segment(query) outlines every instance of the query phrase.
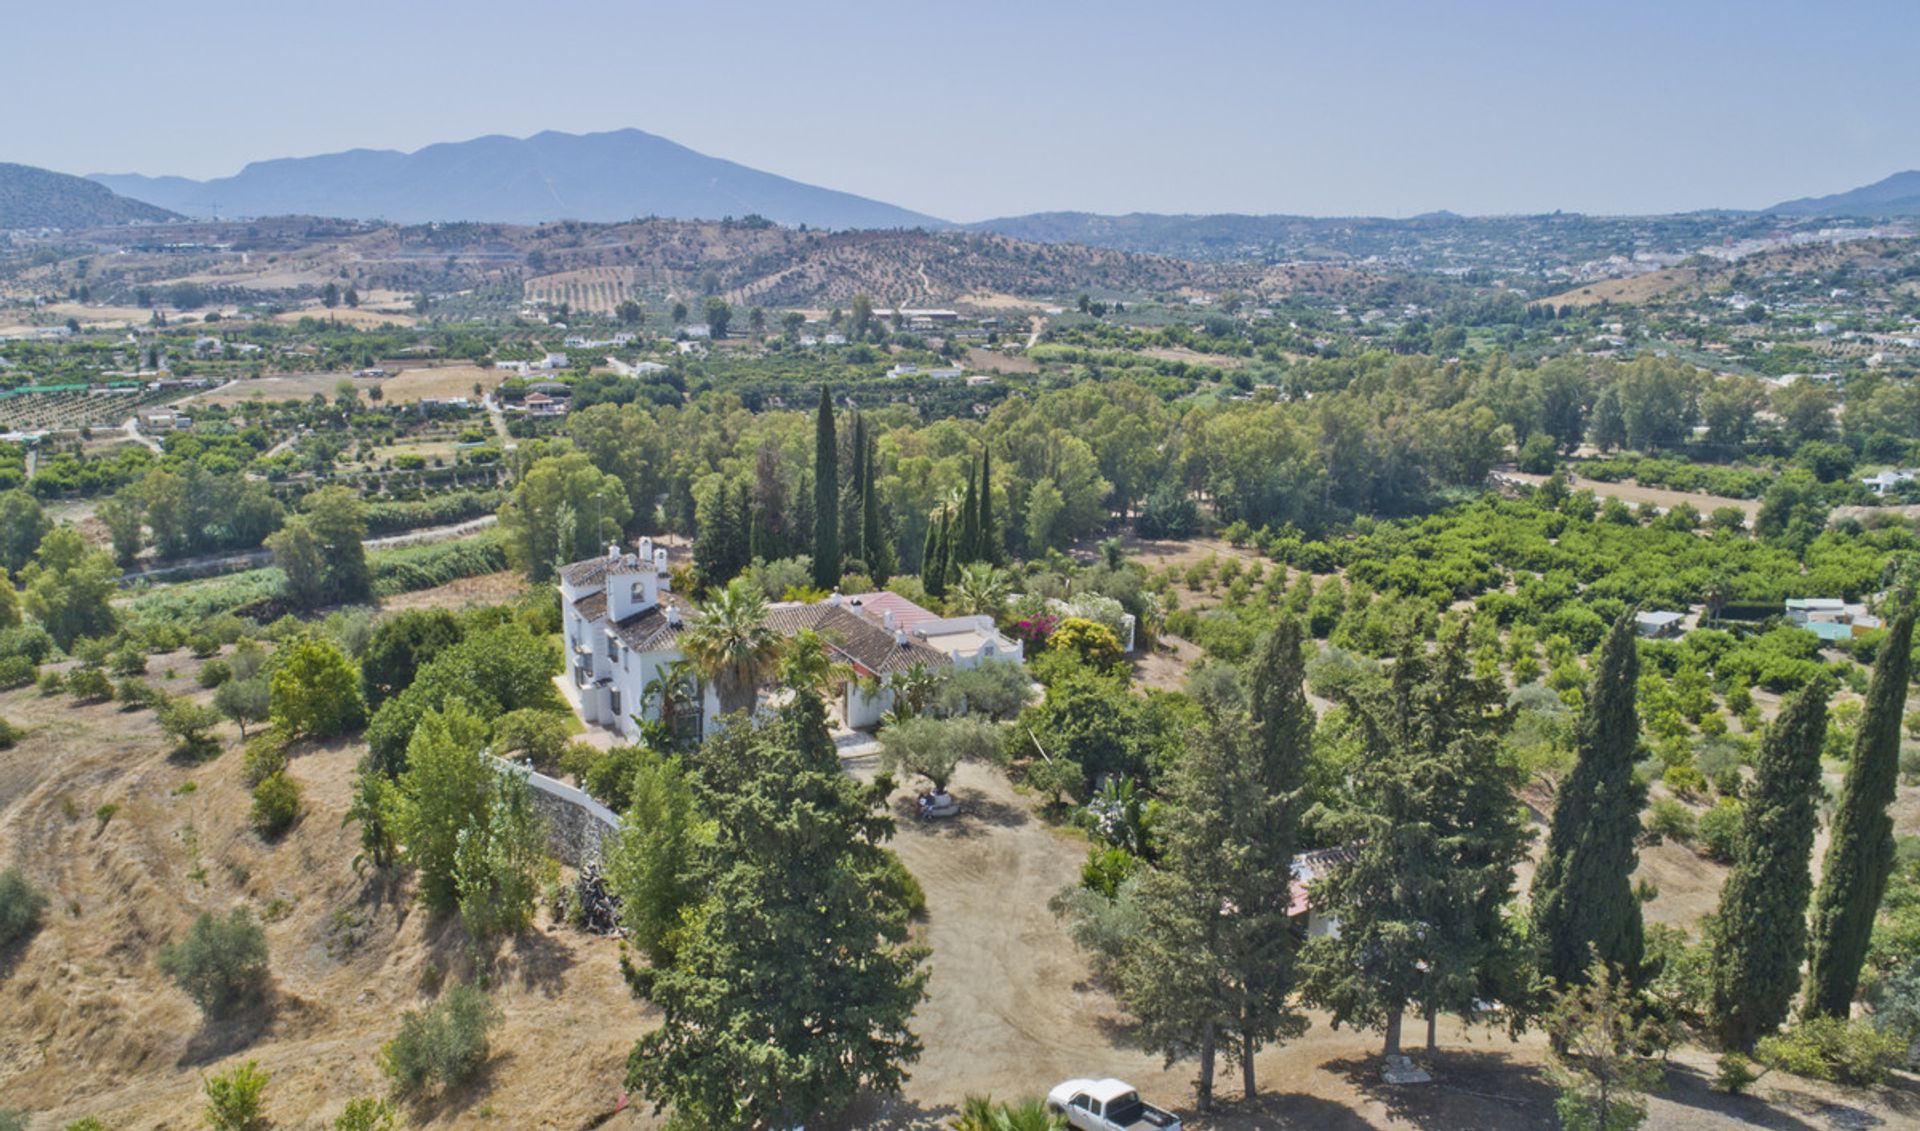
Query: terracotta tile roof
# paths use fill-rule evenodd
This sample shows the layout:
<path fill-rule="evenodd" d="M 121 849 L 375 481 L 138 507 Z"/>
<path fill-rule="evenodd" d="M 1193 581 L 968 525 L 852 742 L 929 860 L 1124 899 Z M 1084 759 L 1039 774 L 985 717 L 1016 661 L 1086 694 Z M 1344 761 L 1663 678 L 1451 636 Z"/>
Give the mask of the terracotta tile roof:
<path fill-rule="evenodd" d="M 573 602 L 575 608 L 586 621 L 590 622 L 598 620 L 606 616 L 607 598 L 604 588 L 578 599 Z"/>
<path fill-rule="evenodd" d="M 935 667 L 950 665 L 951 659 L 946 654 L 910 636 L 904 645 L 873 616 L 853 612 L 844 605 L 836 606 L 822 602 L 813 605 L 782 603 L 770 608 L 769 624 L 783 636 L 791 636 L 808 627 L 819 633 L 842 658 L 875 675 L 884 675 L 907 670 L 916 665 Z"/>
<path fill-rule="evenodd" d="M 911 631 L 918 625 L 942 619 L 936 614 L 898 594 L 886 591 L 853 595 L 845 600 L 850 607 L 857 604 L 863 614 L 877 618 L 888 612 L 894 613 L 896 627 Z"/>

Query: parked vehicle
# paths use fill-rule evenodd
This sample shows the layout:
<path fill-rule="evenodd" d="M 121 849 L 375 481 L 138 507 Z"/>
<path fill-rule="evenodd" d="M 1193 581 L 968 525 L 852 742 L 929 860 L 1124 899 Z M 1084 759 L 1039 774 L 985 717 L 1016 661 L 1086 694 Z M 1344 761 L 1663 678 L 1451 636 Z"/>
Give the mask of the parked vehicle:
<path fill-rule="evenodd" d="M 1080 1131 L 1180 1131 L 1183 1123 L 1173 1114 L 1143 1101 L 1134 1087 L 1121 1080 L 1110 1078 L 1096 1080 L 1076 1078 L 1065 1081 L 1053 1088 L 1047 1098 L 1048 1110 L 1066 1117 L 1069 1126 Z"/>
<path fill-rule="evenodd" d="M 956 816 L 960 810 L 959 802 L 949 793 L 930 793 L 919 795 L 916 804 L 917 813 L 920 821 Z"/>

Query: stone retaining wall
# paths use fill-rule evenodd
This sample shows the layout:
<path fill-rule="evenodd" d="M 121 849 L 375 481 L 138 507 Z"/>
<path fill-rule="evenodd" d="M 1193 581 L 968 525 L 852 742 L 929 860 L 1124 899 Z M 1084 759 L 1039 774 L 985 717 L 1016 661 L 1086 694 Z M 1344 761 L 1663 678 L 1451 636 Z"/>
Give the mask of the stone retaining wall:
<path fill-rule="evenodd" d="M 569 867 L 579 868 L 588 860 L 603 860 L 616 841 L 620 826 L 620 817 L 581 790 L 512 762 L 488 755 L 489 760 L 501 771 L 517 773 L 525 777 L 532 791 L 535 809 L 548 824 L 549 854 Z"/>

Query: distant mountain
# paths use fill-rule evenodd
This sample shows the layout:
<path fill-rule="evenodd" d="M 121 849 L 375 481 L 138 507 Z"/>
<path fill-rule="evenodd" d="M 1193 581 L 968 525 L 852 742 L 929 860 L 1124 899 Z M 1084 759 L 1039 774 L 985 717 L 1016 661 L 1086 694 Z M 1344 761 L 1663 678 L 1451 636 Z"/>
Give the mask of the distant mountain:
<path fill-rule="evenodd" d="M 1797 199 L 1776 204 L 1765 211 L 1780 215 L 1869 217 L 1920 216 L 1920 169 L 1895 174 L 1873 184 L 1829 196 Z"/>
<path fill-rule="evenodd" d="M 178 177 L 94 174 L 91 179 L 128 196 L 201 217 L 308 215 L 414 223 L 467 221 L 529 224 L 555 220 L 618 222 L 645 216 L 710 219 L 759 215 L 784 225 L 841 229 L 945 226 L 939 219 L 855 195 L 810 185 L 709 156 L 636 129 L 580 135 L 548 131 L 523 139 L 496 135 L 429 146 L 412 153 L 360 149 L 326 155 L 254 162 L 235 175 L 202 182 Z"/>
<path fill-rule="evenodd" d="M 174 213 L 141 201 L 117 195 L 107 187 L 83 178 L 24 165 L 0 163 L 0 229 L 39 228 L 73 229 L 142 221 L 155 222 L 178 218 Z"/>

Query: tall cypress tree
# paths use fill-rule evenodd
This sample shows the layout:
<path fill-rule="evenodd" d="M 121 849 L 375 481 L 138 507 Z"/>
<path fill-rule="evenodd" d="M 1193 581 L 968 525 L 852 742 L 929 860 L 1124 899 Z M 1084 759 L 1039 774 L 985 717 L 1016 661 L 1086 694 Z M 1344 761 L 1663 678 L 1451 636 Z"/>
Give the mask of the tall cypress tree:
<path fill-rule="evenodd" d="M 1633 766 L 1640 728 L 1635 703 L 1639 670 L 1636 627 L 1630 610 L 1619 617 L 1597 654 L 1578 733 L 1575 767 L 1557 791 L 1546 850 L 1532 887 L 1532 931 L 1541 950 L 1541 971 L 1563 985 L 1581 984 L 1595 959 L 1634 973 L 1641 963 L 1644 941 L 1640 904 L 1631 887 L 1645 788 L 1634 781 Z"/>
<path fill-rule="evenodd" d="M 814 587 L 821 590 L 830 590 L 837 587 L 840 575 L 838 450 L 830 390 L 823 384 L 816 424 L 816 442 L 812 579 Z"/>
<path fill-rule="evenodd" d="M 967 470 L 967 481 L 962 506 L 958 543 L 949 547 L 949 563 L 954 566 L 969 564 L 978 559 L 979 527 L 979 516 L 973 463 L 970 459 Z"/>
<path fill-rule="evenodd" d="M 1812 1013 L 1844 1018 L 1849 1014 L 1874 922 L 1894 860 L 1895 845 L 1888 808 L 1896 792 L 1901 726 L 1910 674 L 1914 608 L 1909 595 L 1903 594 L 1900 608 L 1880 646 L 1839 804 L 1832 820 L 1831 837 L 1815 908 L 1806 1008 Z"/>
<path fill-rule="evenodd" d="M 869 575 L 877 585 L 884 586 L 895 568 L 895 556 L 887 532 L 887 524 L 883 521 L 876 484 L 877 458 L 877 440 L 863 425 L 862 432 L 864 440 L 863 470 L 861 475 L 862 497 L 863 548 Z"/>
<path fill-rule="evenodd" d="M 919 570 L 920 576 L 924 587 L 926 585 L 928 576 L 934 564 L 937 550 L 938 528 L 938 515 L 929 515 L 926 531 L 923 540 Z"/>
<path fill-rule="evenodd" d="M 1810 684 L 1789 699 L 1766 735 L 1755 762 L 1756 777 L 1746 796 L 1736 864 L 1723 889 L 1719 912 L 1711 931 L 1711 1018 L 1725 1047 L 1744 1050 L 1785 1020 L 1796 991 L 1807 939 L 1806 912 L 1812 890 L 1810 855 L 1816 828 L 1821 776 L 1820 756 L 1826 732 L 1828 687 L 1822 679 Z"/>
<path fill-rule="evenodd" d="M 931 560 L 923 567 L 922 584 L 930 596 L 943 597 L 948 589 L 946 584 L 951 552 L 951 511 L 943 507 L 936 518 L 936 528 L 933 538 L 933 550 Z"/>
<path fill-rule="evenodd" d="M 1003 559 L 1002 544 L 993 511 L 990 471 L 991 461 L 990 450 L 983 448 L 980 473 L 979 517 L 979 555 L 991 565 L 1001 565 Z"/>
<path fill-rule="evenodd" d="M 865 541 L 864 509 L 866 494 L 866 426 L 863 415 L 857 412 L 853 415 L 847 447 L 847 481 L 841 504 L 841 538 L 844 557 L 847 562 L 858 562 L 864 567 L 868 556 Z"/>

